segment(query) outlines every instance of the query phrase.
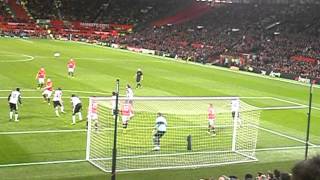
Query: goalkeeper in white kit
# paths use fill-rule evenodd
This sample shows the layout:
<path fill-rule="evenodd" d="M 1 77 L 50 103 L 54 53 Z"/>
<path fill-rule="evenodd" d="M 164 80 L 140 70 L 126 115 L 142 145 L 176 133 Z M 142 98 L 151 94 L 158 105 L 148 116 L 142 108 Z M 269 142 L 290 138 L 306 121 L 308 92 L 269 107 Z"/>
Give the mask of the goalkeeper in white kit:
<path fill-rule="evenodd" d="M 160 111 L 158 114 L 157 112 L 157 119 L 156 117 L 155 127 L 153 133 L 154 133 L 153 138 L 153 142 L 154 146 L 153 150 L 155 151 L 159 151 L 160 149 L 160 140 L 162 136 L 166 133 L 167 125 L 167 121 Z"/>
<path fill-rule="evenodd" d="M 241 121 L 240 114 L 239 110 L 240 112 L 240 102 L 237 98 L 236 100 L 232 100 L 231 103 L 231 110 L 233 121 L 235 121 L 238 123 L 236 124 L 241 126 L 242 122 Z"/>

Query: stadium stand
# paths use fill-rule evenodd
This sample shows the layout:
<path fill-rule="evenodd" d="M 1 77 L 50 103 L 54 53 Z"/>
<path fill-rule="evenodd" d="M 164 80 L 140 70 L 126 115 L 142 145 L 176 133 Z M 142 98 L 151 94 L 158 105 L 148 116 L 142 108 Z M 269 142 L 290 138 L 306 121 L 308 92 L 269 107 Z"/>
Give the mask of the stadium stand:
<path fill-rule="evenodd" d="M 3 1 L 0 1 L 0 22 L 3 21 L 7 21 L 12 19 L 11 15 L 9 13 L 9 9 Z"/>
<path fill-rule="evenodd" d="M 206 5 L 208 4 L 194 2 L 192 3 L 190 3 L 190 5 L 182 10 L 178 12 L 174 15 L 160 20 L 153 23 L 154 26 L 161 26 L 169 24 L 180 24 L 197 18 L 201 16 L 211 10 L 210 6 Z"/>
<path fill-rule="evenodd" d="M 120 0 L 116 2 L 111 0 L 94 0 L 89 3 L 87 1 L 65 0 L 49 1 L 33 0 L 29 0 L 26 5 L 30 11 L 33 16 L 37 19 L 54 19 L 72 21 L 77 21 L 95 23 L 131 24 L 136 25 L 144 22 L 154 20 L 153 18 L 163 16 L 164 14 L 171 13 L 180 8 L 192 2 L 192 0 L 183 1 L 181 0 L 166 1 L 146 0 L 133 1 L 129 0 Z M 83 7 L 87 7 L 84 10 Z M 112 11 L 109 10 L 112 8 Z M 165 7 L 167 8 L 160 8 Z"/>
<path fill-rule="evenodd" d="M 15 19 L 19 22 L 28 22 L 32 19 L 31 18 L 26 10 L 24 6 L 25 5 L 25 1 L 15 0 L 7 0 L 6 3 L 13 13 L 12 13 Z"/>
<path fill-rule="evenodd" d="M 47 0 L 28 0 L 26 4 L 26 6 L 31 15 L 35 18 L 33 19 L 57 19 L 56 15 L 54 15 L 58 13 L 54 12 L 54 6 L 53 1 Z"/>
<path fill-rule="evenodd" d="M 140 48 L 153 49 L 171 57 L 177 57 L 203 63 L 211 63 L 217 65 L 230 67 L 235 66 L 243 70 L 252 69 L 253 72 L 270 74 L 272 72 L 277 73 L 281 73 L 283 77 L 294 79 L 301 77 L 310 77 L 319 78 L 318 61 L 319 47 L 319 43 L 316 38 L 319 36 L 319 27 L 318 22 L 313 19 L 319 18 L 318 5 L 313 6 L 303 5 L 259 5 L 253 4 L 247 5 L 232 4 L 230 5 L 222 5 L 213 9 L 198 19 L 177 25 L 169 24 L 159 27 L 149 27 L 125 37 L 111 37 L 110 42 L 129 45 Z M 245 59 L 242 54 L 250 54 Z M 301 17 L 308 17 L 309 21 Z M 219 55 L 225 55 L 223 58 Z"/>

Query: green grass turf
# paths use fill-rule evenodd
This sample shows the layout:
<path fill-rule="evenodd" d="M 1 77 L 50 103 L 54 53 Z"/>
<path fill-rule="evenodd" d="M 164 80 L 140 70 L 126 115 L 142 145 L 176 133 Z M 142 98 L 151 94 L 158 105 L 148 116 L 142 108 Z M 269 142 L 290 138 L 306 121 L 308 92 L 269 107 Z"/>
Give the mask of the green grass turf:
<path fill-rule="evenodd" d="M 9 90 L 20 86 L 24 97 L 40 96 L 41 92 L 35 89 L 36 85 L 35 77 L 36 73 L 41 66 L 45 67 L 47 74 L 53 81 L 55 87 L 61 87 L 65 90 L 72 90 L 64 93 L 66 109 L 67 113 L 58 118 L 54 116 L 53 108 L 42 102 L 42 99 L 23 99 L 23 105 L 20 109 L 21 122 L 17 123 L 8 121 L 8 109 L 6 99 L 9 93 L 8 91 L 0 91 L 0 108 L 0 132 L 17 131 L 66 130 L 76 130 L 85 128 L 85 122 L 80 122 L 71 127 L 71 118 L 69 98 L 73 92 L 81 96 L 86 110 L 88 101 L 85 97 L 92 95 L 102 95 L 93 92 L 104 93 L 108 95 L 114 90 L 115 79 L 120 78 L 121 82 L 120 93 L 124 96 L 126 83 L 134 84 L 134 75 L 137 68 L 142 68 L 144 75 L 143 88 L 134 91 L 136 96 L 261 96 L 274 97 L 302 104 L 308 104 L 308 87 L 239 73 L 221 70 L 218 68 L 206 67 L 166 60 L 165 59 L 105 48 L 95 47 L 84 44 L 69 42 L 41 40 L 22 41 L 18 39 L 0 38 L 0 90 Z M 66 133 L 0 135 L 0 164 L 79 159 L 85 159 L 85 146 L 86 136 L 84 132 Z M 195 179 L 223 174 L 234 174 L 243 176 L 247 172 L 265 171 L 276 168 L 289 170 L 293 163 L 303 158 L 303 149 L 298 150 L 274 151 L 260 151 L 256 153 L 260 161 L 256 163 L 243 164 L 212 168 L 203 168 L 191 170 L 169 170 L 123 173 L 119 173 L 119 179 Z M 0 168 L 0 179 L 104 179 L 109 176 L 86 162 L 77 163 Z M 303 140 L 305 136 L 307 113 L 307 108 L 298 110 L 276 110 L 262 111 L 260 125 L 265 128 L 273 130 Z M 303 143 L 274 135 L 265 131 L 259 131 L 258 148 L 265 148 L 295 146 L 301 146 Z M 243 99 L 247 103 L 260 107 L 293 106 L 293 103 L 280 101 L 273 99 Z M 313 108 L 311 128 L 311 143 L 320 144 L 319 119 L 320 111 Z M 72 79 L 66 76 L 66 63 L 72 56 L 77 62 L 76 77 Z M 315 87 L 313 103 L 314 107 L 320 108 L 320 90 Z M 61 52 L 61 57 L 55 59 L 52 54 L 57 51 Z M 15 62 L 13 61 L 29 59 L 31 55 L 35 60 L 24 62 Z M 75 91 L 90 91 L 88 93 Z M 318 153 L 318 149 L 311 152 Z M 28 89 L 33 91 L 23 91 Z"/>

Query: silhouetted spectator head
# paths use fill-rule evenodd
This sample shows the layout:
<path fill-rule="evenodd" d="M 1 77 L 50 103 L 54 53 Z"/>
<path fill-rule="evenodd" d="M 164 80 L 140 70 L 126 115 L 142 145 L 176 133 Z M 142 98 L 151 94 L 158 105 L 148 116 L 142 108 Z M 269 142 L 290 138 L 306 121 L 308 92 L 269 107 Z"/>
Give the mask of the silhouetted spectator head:
<path fill-rule="evenodd" d="M 313 158 L 305 161 L 303 161 L 295 165 L 292 170 L 293 176 L 292 174 L 292 179 L 295 180 L 320 180 L 320 156 L 317 156 Z"/>
<path fill-rule="evenodd" d="M 253 180 L 253 175 L 251 174 L 246 174 L 244 180 Z"/>
<path fill-rule="evenodd" d="M 276 179 L 280 179 L 280 171 L 276 169 L 274 171 L 274 176 Z"/>
<path fill-rule="evenodd" d="M 264 174 L 263 173 L 260 177 L 260 180 L 267 180 L 267 176 Z"/>
<path fill-rule="evenodd" d="M 291 175 L 288 173 L 281 173 L 280 176 L 280 180 L 291 180 Z M 305 180 L 307 180 L 306 178 Z M 308 180 L 310 180 L 309 178 Z"/>
<path fill-rule="evenodd" d="M 229 176 L 229 180 L 237 180 L 239 179 L 235 176 Z"/>
<path fill-rule="evenodd" d="M 273 180 L 274 178 L 274 174 L 270 172 L 268 172 L 267 177 L 269 180 Z"/>
<path fill-rule="evenodd" d="M 221 176 L 219 176 L 218 180 L 229 180 L 229 178 L 223 175 Z"/>

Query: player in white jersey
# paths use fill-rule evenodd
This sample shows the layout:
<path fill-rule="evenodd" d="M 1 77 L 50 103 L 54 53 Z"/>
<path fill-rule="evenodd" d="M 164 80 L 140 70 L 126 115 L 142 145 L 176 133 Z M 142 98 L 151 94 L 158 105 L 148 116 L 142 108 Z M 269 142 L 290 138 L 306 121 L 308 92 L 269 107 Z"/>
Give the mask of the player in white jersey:
<path fill-rule="evenodd" d="M 167 125 L 167 121 L 160 111 L 158 114 L 157 112 L 157 119 L 156 117 L 155 127 L 153 133 L 154 133 L 153 138 L 154 147 L 153 150 L 156 151 L 160 150 L 160 138 L 166 133 Z"/>
<path fill-rule="evenodd" d="M 130 85 L 128 83 L 126 86 L 126 95 L 127 99 L 130 104 L 133 104 L 133 100 L 134 94 L 132 89 Z"/>
<path fill-rule="evenodd" d="M 59 106 L 60 108 L 61 113 L 65 113 L 64 110 L 63 102 L 62 97 L 62 90 L 63 89 L 59 88 L 58 89 L 54 91 L 53 102 L 53 104 L 55 111 L 56 116 L 58 117 L 60 116 L 59 111 Z"/>
<path fill-rule="evenodd" d="M 241 125 L 241 121 L 239 113 L 240 107 L 240 103 L 238 99 L 236 100 L 232 100 L 231 103 L 231 109 L 232 117 L 235 122 L 236 120 L 238 124 Z"/>
<path fill-rule="evenodd" d="M 80 122 L 82 120 L 82 116 L 81 112 L 82 108 L 82 104 L 80 98 L 73 94 L 72 93 L 71 100 L 73 110 L 72 119 L 72 124 L 73 126 L 76 122 L 76 114 L 78 114 Z"/>
<path fill-rule="evenodd" d="M 9 114 L 10 122 L 13 118 L 13 114 L 15 114 L 15 121 L 19 121 L 18 118 L 18 103 L 22 105 L 21 98 L 20 88 L 15 88 L 17 89 L 13 91 L 9 94 L 8 99 L 10 111 Z"/>

